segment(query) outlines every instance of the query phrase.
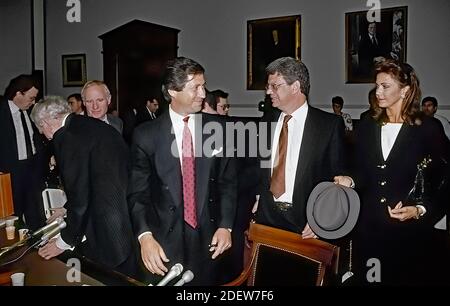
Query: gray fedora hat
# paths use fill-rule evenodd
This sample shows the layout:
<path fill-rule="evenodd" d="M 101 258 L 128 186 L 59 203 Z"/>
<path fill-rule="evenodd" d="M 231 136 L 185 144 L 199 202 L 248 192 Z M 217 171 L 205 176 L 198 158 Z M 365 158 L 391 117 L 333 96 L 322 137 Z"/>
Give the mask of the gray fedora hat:
<path fill-rule="evenodd" d="M 329 239 L 337 239 L 345 236 L 353 229 L 357 221 L 360 209 L 360 200 L 356 191 L 350 188 L 330 182 L 321 182 L 314 188 L 309 197 L 307 204 L 307 220 L 310 227 L 314 233 L 322 238 Z"/>

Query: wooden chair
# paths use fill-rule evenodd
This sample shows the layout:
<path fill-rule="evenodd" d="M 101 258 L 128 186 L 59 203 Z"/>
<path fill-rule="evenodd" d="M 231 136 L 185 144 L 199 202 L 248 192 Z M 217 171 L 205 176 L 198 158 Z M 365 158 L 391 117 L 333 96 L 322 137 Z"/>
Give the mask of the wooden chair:
<path fill-rule="evenodd" d="M 339 258 L 339 247 L 317 239 L 302 239 L 301 235 L 291 232 L 254 223 L 251 223 L 249 231 L 249 239 L 252 243 L 251 257 L 248 263 L 239 277 L 223 286 L 239 286 L 245 283 L 249 286 L 319 286 L 328 284 L 337 273 L 338 262 Z"/>

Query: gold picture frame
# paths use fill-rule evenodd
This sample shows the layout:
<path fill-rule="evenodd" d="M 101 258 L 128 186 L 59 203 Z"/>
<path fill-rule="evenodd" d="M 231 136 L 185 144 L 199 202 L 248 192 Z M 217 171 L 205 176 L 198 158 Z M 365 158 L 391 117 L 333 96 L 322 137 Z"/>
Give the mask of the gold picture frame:
<path fill-rule="evenodd" d="M 62 65 L 63 83 L 63 87 L 80 87 L 84 85 L 87 80 L 86 67 L 86 54 L 73 54 L 71 55 L 62 55 Z"/>
<path fill-rule="evenodd" d="M 247 90 L 264 90 L 266 81 L 265 68 L 269 63 L 278 58 L 288 56 L 300 59 L 301 39 L 301 15 L 290 16 L 260 19 L 247 21 Z"/>
<path fill-rule="evenodd" d="M 374 67 L 375 63 L 383 58 L 392 58 L 405 63 L 407 56 L 407 36 L 408 6 L 381 9 L 378 20 L 372 20 L 373 16 L 367 11 L 352 12 L 345 14 L 345 19 L 346 29 L 345 33 L 346 55 L 346 83 L 373 83 L 375 78 Z M 375 27 L 375 40 L 369 34 Z"/>

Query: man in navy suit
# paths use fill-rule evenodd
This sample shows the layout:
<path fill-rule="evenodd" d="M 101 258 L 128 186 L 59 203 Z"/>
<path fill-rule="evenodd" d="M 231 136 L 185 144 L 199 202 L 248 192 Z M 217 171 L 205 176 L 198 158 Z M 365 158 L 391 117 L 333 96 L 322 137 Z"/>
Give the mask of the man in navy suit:
<path fill-rule="evenodd" d="M 163 82 L 163 94 L 170 103 L 169 111 L 154 120 L 144 123 L 135 129 L 132 147 L 132 168 L 129 191 L 129 203 L 131 207 L 134 228 L 141 247 L 141 256 L 146 268 L 153 274 L 163 275 L 176 263 L 181 263 L 187 269 L 192 270 L 195 276 L 192 284 L 201 285 L 216 285 L 219 281 L 217 257 L 231 247 L 231 234 L 236 208 L 236 172 L 234 160 L 224 157 L 225 145 L 214 145 L 209 153 L 204 147 L 207 135 L 202 133 L 204 126 L 210 124 L 224 126 L 223 119 L 205 114 L 195 114 L 201 110 L 205 92 L 204 68 L 192 59 L 180 57 L 168 63 Z M 194 142 L 194 159 L 189 159 L 185 150 L 191 151 Z"/>
<path fill-rule="evenodd" d="M 27 111 L 34 105 L 39 86 L 31 75 L 21 75 L 11 80 L 5 91 L 4 98 L 0 98 L 0 172 L 11 172 L 13 197 L 15 214 L 20 217 L 24 216 L 26 225 L 32 230 L 36 230 L 45 224 L 45 217 L 41 193 L 45 186 L 45 177 L 48 171 L 49 154 L 44 139 L 37 130 L 36 126 L 31 121 Z"/>
<path fill-rule="evenodd" d="M 322 181 L 333 181 L 333 177 L 343 172 L 344 146 L 344 125 L 342 119 L 334 114 L 324 112 L 309 105 L 307 100 L 310 88 L 309 73 L 307 68 L 301 61 L 285 56 L 274 61 L 267 66 L 266 71 L 268 77 L 266 92 L 271 97 L 272 105 L 280 111 L 269 112 L 261 121 L 271 124 L 276 128 L 273 136 L 270 130 L 259 132 L 259 137 L 267 137 L 267 144 L 269 144 L 271 153 L 261 159 L 262 165 L 267 167 L 261 169 L 260 197 L 254 208 L 257 212 L 256 222 L 302 234 L 303 238 L 313 238 L 317 237 L 308 225 L 306 215 L 306 206 L 309 195 L 315 186 Z M 283 128 L 287 143 L 282 140 Z M 279 143 L 286 143 L 284 151 L 280 149 L 284 146 Z"/>

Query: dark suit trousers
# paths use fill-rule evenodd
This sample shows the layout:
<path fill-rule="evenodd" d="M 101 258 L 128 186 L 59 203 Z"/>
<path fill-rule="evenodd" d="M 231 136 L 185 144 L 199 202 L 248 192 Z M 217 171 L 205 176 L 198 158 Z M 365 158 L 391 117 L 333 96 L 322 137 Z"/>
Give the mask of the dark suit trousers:
<path fill-rule="evenodd" d="M 12 184 L 14 207 L 15 215 L 22 217 L 22 214 L 25 218 L 25 223 L 28 228 L 33 231 L 45 225 L 45 215 L 43 207 L 42 195 L 41 193 L 44 188 L 43 174 L 39 169 L 38 163 L 38 158 L 36 155 L 27 160 L 18 161 L 12 172 Z"/>
<path fill-rule="evenodd" d="M 209 247 L 212 237 L 202 237 L 202 232 L 198 229 L 194 229 L 184 222 L 184 237 L 180 237 L 180 243 L 184 243 L 184 260 L 177 262 L 171 258 L 170 254 L 166 254 L 171 261 L 163 264 L 169 269 L 179 262 L 183 265 L 183 273 L 188 270 L 192 271 L 194 275 L 194 279 L 185 285 L 188 286 L 209 286 L 223 284 L 219 275 L 222 271 L 218 269 L 223 254 L 214 260 L 211 259 L 213 252 L 209 252 Z M 149 283 L 156 285 L 163 277 L 149 272 L 144 265 L 144 264 L 140 255 L 139 258 L 140 274 L 137 279 L 145 283 Z M 166 285 L 167 286 L 171 286 L 180 279 L 180 275 Z M 177 257 L 181 256 L 179 253 Z"/>
<path fill-rule="evenodd" d="M 211 257 L 214 252 L 209 252 L 209 245 L 211 242 L 212 237 L 202 237 L 202 231 L 198 229 L 194 229 L 184 222 L 184 262 L 182 263 L 184 267 L 184 271 L 191 270 L 194 274 L 194 279 L 186 285 L 201 286 L 219 285 L 219 281 L 218 258 L 212 261 Z"/>

